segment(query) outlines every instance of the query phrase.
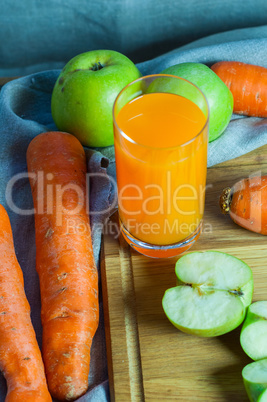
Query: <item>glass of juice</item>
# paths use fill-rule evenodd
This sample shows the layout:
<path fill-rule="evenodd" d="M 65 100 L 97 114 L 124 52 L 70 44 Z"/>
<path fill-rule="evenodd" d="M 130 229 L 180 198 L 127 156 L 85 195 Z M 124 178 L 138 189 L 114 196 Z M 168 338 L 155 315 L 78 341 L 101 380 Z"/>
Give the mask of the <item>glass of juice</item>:
<path fill-rule="evenodd" d="M 188 250 L 200 235 L 204 210 L 207 164 L 209 108 L 206 98 L 199 88 L 187 80 L 171 75 L 156 74 L 142 77 L 126 86 L 116 98 L 113 109 L 114 139 L 118 196 L 118 207 L 120 227 L 123 236 L 134 249 L 149 257 L 161 258 L 176 256 Z"/>

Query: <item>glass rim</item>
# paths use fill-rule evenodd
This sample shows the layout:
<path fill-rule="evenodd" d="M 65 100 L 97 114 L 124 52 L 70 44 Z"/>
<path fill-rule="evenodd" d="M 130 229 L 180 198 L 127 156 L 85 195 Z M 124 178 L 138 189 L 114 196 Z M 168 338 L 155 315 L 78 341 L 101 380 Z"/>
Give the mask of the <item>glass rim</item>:
<path fill-rule="evenodd" d="M 149 74 L 151 75 L 146 75 L 139 78 L 133 81 L 128 84 L 118 93 L 113 104 L 112 113 L 113 119 L 113 123 L 116 127 L 116 128 L 125 139 L 134 144 L 141 147 L 149 149 L 158 150 L 172 150 L 180 148 L 185 146 L 196 140 L 197 137 L 201 135 L 206 128 L 209 122 L 210 114 L 210 110 L 208 102 L 206 97 L 201 89 L 196 85 L 190 81 L 181 77 L 175 75 L 167 74 Z M 119 126 L 116 120 L 115 115 L 115 108 L 118 100 L 122 93 L 128 88 L 139 81 L 147 79 L 153 77 L 157 78 L 160 77 L 169 77 L 184 81 L 193 86 L 200 92 L 204 99 L 206 103 L 207 107 L 207 115 L 205 123 L 201 130 L 192 138 L 186 142 L 175 146 L 167 147 L 158 147 L 146 145 L 141 143 L 134 140 L 125 133 Z M 167 93 L 172 93 L 170 92 L 164 92 Z M 173 94 L 178 96 L 178 94 Z M 114 136 L 115 138 L 115 131 Z"/>

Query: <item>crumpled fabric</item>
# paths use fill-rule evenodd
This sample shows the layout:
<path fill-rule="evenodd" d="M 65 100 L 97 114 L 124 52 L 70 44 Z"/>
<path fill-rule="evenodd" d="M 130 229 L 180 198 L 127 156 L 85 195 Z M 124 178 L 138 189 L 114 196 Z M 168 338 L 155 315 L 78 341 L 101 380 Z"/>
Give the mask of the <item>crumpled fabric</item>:
<path fill-rule="evenodd" d="M 34 217 L 32 213 L 23 213 L 33 207 L 29 182 L 27 177 L 26 150 L 32 138 L 42 132 L 56 129 L 51 116 L 50 104 L 52 90 L 60 70 L 48 70 L 23 77 L 6 84 L 0 92 L 0 134 L 1 138 L 0 167 L 0 201 L 6 208 L 9 214 L 13 231 L 16 253 L 24 274 L 25 284 L 25 291 L 31 307 L 33 323 L 39 344 L 41 347 L 42 329 L 40 315 L 40 306 L 39 283 L 35 267 Z M 267 26 L 226 32 L 202 39 L 137 65 L 143 75 L 157 73 L 171 65 L 183 62 L 200 62 L 209 65 L 221 60 L 237 60 L 267 67 Z M 90 211 L 105 212 L 91 215 L 91 220 L 94 254 L 98 266 L 101 241 L 101 229 L 116 201 L 116 192 L 114 151 L 113 147 L 92 150 L 86 149 L 88 161 L 88 172 L 93 175 L 90 180 Z M 239 156 L 267 143 L 267 119 L 234 116 L 222 136 L 208 145 L 208 167 Z M 89 390 L 79 401 L 109 401 L 108 373 L 107 368 L 101 285 L 101 278 L 99 275 L 100 299 L 100 324 L 92 344 Z M 4 377 L 0 375 L 0 402 L 5 400 L 6 388 Z"/>

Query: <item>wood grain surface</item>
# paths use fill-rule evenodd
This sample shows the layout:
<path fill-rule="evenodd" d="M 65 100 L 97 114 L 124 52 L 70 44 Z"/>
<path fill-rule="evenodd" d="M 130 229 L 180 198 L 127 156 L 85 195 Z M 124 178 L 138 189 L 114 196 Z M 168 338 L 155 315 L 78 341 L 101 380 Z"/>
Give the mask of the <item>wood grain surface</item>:
<path fill-rule="evenodd" d="M 119 237 L 106 233 L 103 237 L 101 273 L 102 279 L 108 363 L 111 397 L 113 401 L 164 401 L 168 400 L 185 401 L 225 401 L 229 402 L 248 401 L 242 380 L 241 372 L 243 367 L 251 361 L 245 354 L 240 346 L 239 337 L 241 327 L 225 335 L 214 338 L 200 338 L 180 332 L 167 319 L 163 311 L 161 303 L 165 289 L 176 285 L 176 279 L 174 269 L 177 258 L 156 260 L 145 257 L 134 251 Z M 254 294 L 253 301 L 267 300 L 267 237 L 244 230 L 232 222 L 229 217 L 221 214 L 218 203 L 221 192 L 224 187 L 233 185 L 236 181 L 246 176 L 257 174 L 267 174 L 267 145 L 243 156 L 208 169 L 207 188 L 203 233 L 190 251 L 207 250 L 217 250 L 229 253 L 245 261 L 252 269 L 254 277 Z M 110 220 L 116 222 L 116 214 Z"/>
<path fill-rule="evenodd" d="M 19 77 L 0 77 L 0 87 L 7 83 L 8 82 L 13 80 Z"/>

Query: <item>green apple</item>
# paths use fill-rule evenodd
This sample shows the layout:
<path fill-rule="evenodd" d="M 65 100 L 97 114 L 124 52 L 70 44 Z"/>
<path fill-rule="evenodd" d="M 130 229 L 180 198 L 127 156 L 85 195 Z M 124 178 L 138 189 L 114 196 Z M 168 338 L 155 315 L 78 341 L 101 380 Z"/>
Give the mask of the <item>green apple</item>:
<path fill-rule="evenodd" d="M 97 50 L 79 54 L 68 62 L 61 72 L 55 84 L 52 94 L 51 105 L 52 117 L 58 129 L 64 131 L 71 133 L 77 137 L 84 146 L 99 147 L 109 146 L 114 143 L 113 134 L 113 125 L 112 112 L 113 104 L 117 95 L 127 84 L 141 76 L 141 74 L 133 62 L 124 55 L 115 51 L 109 50 Z"/>
<path fill-rule="evenodd" d="M 195 252 L 189 253 L 181 257 L 176 264 L 175 271 L 178 279 L 177 286 L 166 290 L 162 302 L 163 308 L 166 315 L 173 325 L 182 331 L 187 333 L 205 337 L 209 337 L 221 335 L 231 331 L 241 324 L 244 319 L 248 305 L 251 303 L 253 291 L 253 279 L 252 272 L 249 266 L 239 259 L 231 255 L 215 251 L 208 251 L 204 252 Z"/>
<path fill-rule="evenodd" d="M 205 96 L 208 102 L 210 111 L 209 132 L 209 142 L 213 141 L 223 133 L 230 121 L 233 111 L 233 98 L 232 94 L 228 88 L 220 78 L 207 66 L 201 63 L 188 62 L 171 66 L 162 71 L 163 74 L 169 74 L 178 76 L 191 82 L 201 89 Z"/>
<path fill-rule="evenodd" d="M 246 318 L 243 325 L 240 336 L 240 342 L 242 347 L 244 351 L 251 359 L 256 360 L 267 358 L 267 301 L 259 301 L 250 305 L 248 309 Z"/>
<path fill-rule="evenodd" d="M 267 359 L 264 359 L 248 364 L 243 368 L 242 373 L 243 380 L 245 387 L 246 391 L 251 402 L 267 401 L 266 397 L 267 381 Z"/>
<path fill-rule="evenodd" d="M 267 402 L 267 387 L 260 395 L 257 401 L 258 402 Z"/>

